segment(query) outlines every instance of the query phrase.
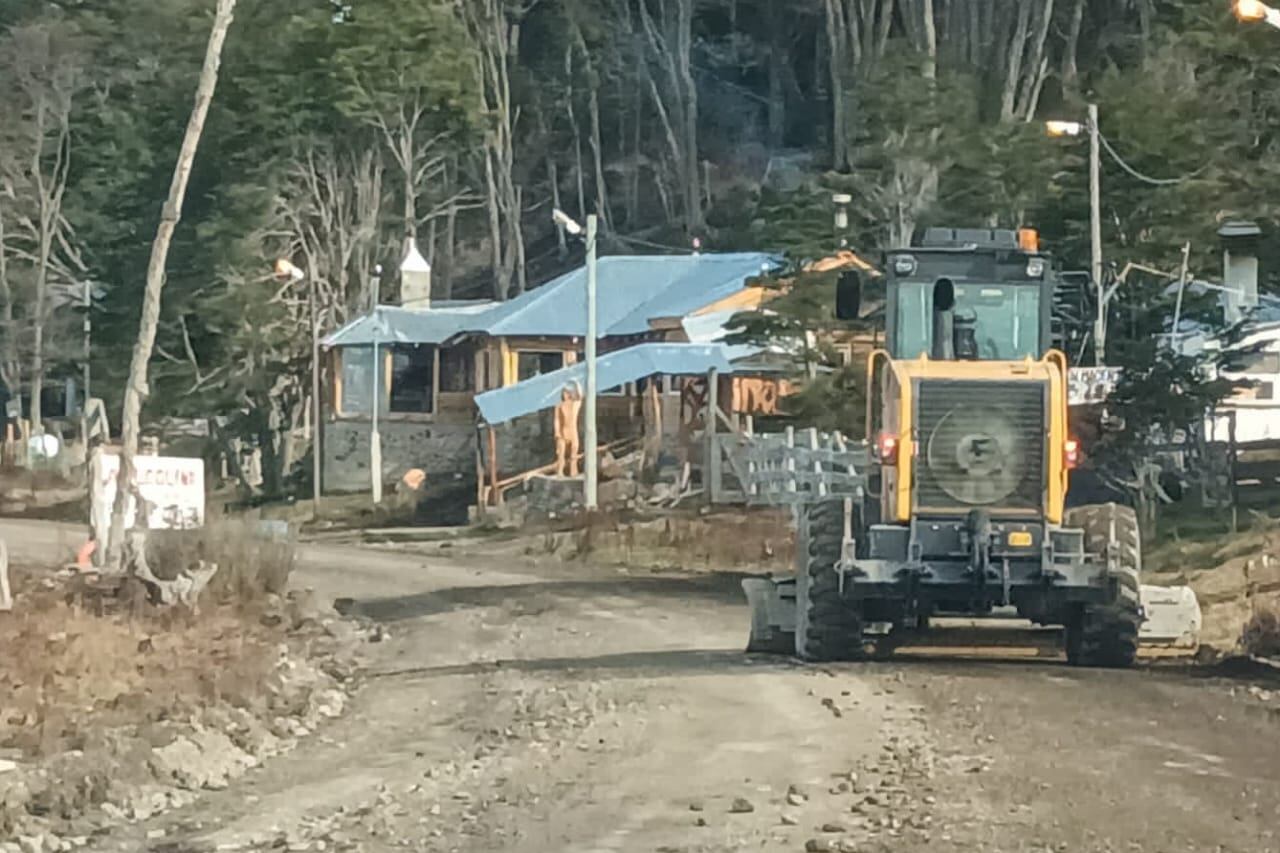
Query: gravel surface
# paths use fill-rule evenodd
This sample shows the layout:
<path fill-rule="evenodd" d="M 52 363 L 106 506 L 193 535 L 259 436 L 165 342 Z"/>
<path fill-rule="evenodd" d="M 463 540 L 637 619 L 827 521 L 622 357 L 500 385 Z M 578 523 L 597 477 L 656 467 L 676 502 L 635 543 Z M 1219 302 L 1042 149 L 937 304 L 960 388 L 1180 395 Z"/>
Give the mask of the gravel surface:
<path fill-rule="evenodd" d="M 381 626 L 363 691 L 316 738 L 183 809 L 90 840 L 90 849 L 192 853 L 217 850 L 516 851 L 877 851 L 1280 851 L 1280 689 L 1166 666 L 1122 672 L 1076 670 L 1051 662 L 916 660 L 810 667 L 742 654 L 748 616 L 736 578 L 728 576 L 637 576 L 575 567 L 576 576 L 527 565 L 309 546 L 298 580 Z"/>

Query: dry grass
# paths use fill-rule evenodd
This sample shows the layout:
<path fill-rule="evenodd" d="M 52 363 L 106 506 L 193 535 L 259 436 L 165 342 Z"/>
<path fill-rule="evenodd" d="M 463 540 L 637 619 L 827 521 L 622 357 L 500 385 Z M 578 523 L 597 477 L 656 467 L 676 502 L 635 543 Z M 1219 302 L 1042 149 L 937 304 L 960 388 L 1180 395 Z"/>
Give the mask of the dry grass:
<path fill-rule="evenodd" d="M 201 560 L 216 563 L 219 567 L 205 593 L 205 600 L 225 605 L 254 605 L 268 594 L 283 594 L 296 561 L 296 545 L 291 539 L 277 540 L 264 538 L 253 523 L 226 519 L 212 521 L 203 528 L 189 531 L 160 531 L 150 534 L 148 544 L 148 561 L 158 578 L 171 579 L 182 569 L 193 567 Z"/>
<path fill-rule="evenodd" d="M 0 721 L 0 746 L 37 756 L 82 748 L 90 732 L 117 725 L 140 725 L 187 717 L 218 700 L 249 707 L 274 666 L 279 634 L 231 607 L 205 607 L 198 615 L 180 608 L 112 608 L 97 616 L 59 585 L 46 586 L 42 577 L 19 569 L 14 572 L 17 600 L 14 612 L 0 615 L 0 694 L 6 696 Z"/>
<path fill-rule="evenodd" d="M 159 578 L 171 578 L 202 560 L 216 562 L 220 568 L 202 595 L 198 611 L 151 605 L 141 582 L 135 579 L 67 582 L 16 566 L 13 573 L 16 601 L 14 612 L 0 615 L 0 692 L 5 698 L 0 716 L 0 746 L 40 755 L 80 748 L 87 732 L 120 725 L 142 725 L 187 717 L 220 701 L 247 708 L 257 700 L 274 665 L 283 628 L 270 626 L 261 619 L 269 594 L 283 594 L 296 556 L 293 542 L 264 540 L 250 524 L 216 520 L 202 530 L 153 533 L 148 542 L 148 561 Z"/>
<path fill-rule="evenodd" d="M 543 548 L 549 554 L 565 549 L 570 557 L 650 568 L 760 569 L 781 570 L 791 565 L 794 551 L 794 537 L 789 512 L 762 509 L 707 515 L 675 515 L 655 520 L 628 520 L 615 515 L 601 514 L 582 524 L 571 534 L 572 547 L 564 548 L 564 536 L 552 533 L 543 534 Z"/>
<path fill-rule="evenodd" d="M 1256 610 L 1244 627 L 1241 638 L 1242 649 L 1248 654 L 1266 657 L 1280 657 L 1280 611 L 1274 607 L 1264 607 Z"/>

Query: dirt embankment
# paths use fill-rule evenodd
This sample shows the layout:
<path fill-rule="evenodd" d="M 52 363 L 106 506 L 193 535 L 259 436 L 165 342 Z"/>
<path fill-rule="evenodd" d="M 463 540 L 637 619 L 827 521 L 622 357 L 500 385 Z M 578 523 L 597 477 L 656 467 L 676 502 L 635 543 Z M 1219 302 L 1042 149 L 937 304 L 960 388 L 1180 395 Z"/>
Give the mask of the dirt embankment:
<path fill-rule="evenodd" d="M 217 789 L 265 758 L 287 750 L 324 720 L 342 713 L 356 668 L 355 654 L 364 635 L 305 593 L 282 594 L 293 559 L 290 545 L 271 546 L 224 530 L 191 547 L 226 561 L 217 583 L 207 589 L 198 610 L 153 605 L 140 581 L 120 583 L 27 565 L 12 568 L 15 610 L 0 614 L 0 706 L 0 850 L 48 851 L 73 849 L 122 821 L 141 820 L 192 800 L 199 789 Z M 172 543 L 158 551 L 156 565 L 170 565 L 176 553 Z M 217 537 L 226 537 L 220 551 L 212 546 Z"/>
<path fill-rule="evenodd" d="M 1258 654 L 1270 656 L 1280 655 L 1280 527 L 1272 523 L 1263 523 L 1256 527 L 1213 543 L 1167 547 L 1159 556 L 1164 569 L 1152 575 L 1155 583 L 1187 583 L 1194 589 L 1202 610 L 1203 624 L 1201 646 L 1217 655 Z"/>

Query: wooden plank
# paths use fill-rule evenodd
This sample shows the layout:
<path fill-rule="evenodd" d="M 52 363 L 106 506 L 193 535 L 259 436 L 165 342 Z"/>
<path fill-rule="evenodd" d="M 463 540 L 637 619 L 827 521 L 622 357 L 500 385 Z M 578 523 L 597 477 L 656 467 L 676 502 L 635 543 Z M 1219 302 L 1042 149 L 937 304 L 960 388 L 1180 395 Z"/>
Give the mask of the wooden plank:
<path fill-rule="evenodd" d="M 437 412 L 439 408 L 440 380 L 440 347 L 433 347 L 432 378 L 432 384 L 430 410 L 433 413 Z"/>
<path fill-rule="evenodd" d="M 786 470 L 791 476 L 791 482 L 787 491 L 793 492 L 797 491 L 797 487 L 795 479 L 796 467 L 796 461 L 793 455 L 788 455 L 785 461 L 784 466 Z M 786 447 L 790 450 L 795 449 L 795 441 L 794 428 L 791 426 L 787 426 L 785 435 L 786 439 Z"/>
<path fill-rule="evenodd" d="M 498 471 L 496 434 L 494 426 L 488 426 L 488 435 L 490 496 L 496 506 L 503 503 L 503 494 L 498 489 Z"/>
<path fill-rule="evenodd" d="M 704 421 L 706 434 L 706 465 L 705 476 L 707 491 L 711 504 L 720 502 L 721 479 L 722 475 L 720 449 L 716 439 L 719 409 L 718 402 L 718 372 L 712 368 L 707 375 L 707 407 Z"/>
<path fill-rule="evenodd" d="M 475 451 L 475 466 L 477 485 L 477 509 L 482 512 L 486 504 L 485 477 L 482 446 L 481 432 L 478 428 L 476 432 Z"/>

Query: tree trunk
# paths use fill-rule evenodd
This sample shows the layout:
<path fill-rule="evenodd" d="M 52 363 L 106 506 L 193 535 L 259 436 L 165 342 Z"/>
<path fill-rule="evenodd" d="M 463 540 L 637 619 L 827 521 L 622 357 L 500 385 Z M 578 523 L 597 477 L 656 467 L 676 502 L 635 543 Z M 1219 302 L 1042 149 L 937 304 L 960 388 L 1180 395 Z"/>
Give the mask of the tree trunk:
<path fill-rule="evenodd" d="M 587 212 L 586 208 L 581 133 L 574 106 L 574 90 L 575 72 L 573 60 L 574 47 L 571 43 L 566 46 L 563 63 L 566 89 L 564 96 L 564 106 L 570 129 L 570 133 L 573 143 L 573 164 L 572 173 L 576 190 L 577 210 L 576 215 L 579 220 L 583 220 Z"/>
<path fill-rule="evenodd" d="M 700 167 L 697 137 L 698 105 L 697 90 L 691 68 L 692 34 L 693 0 L 678 0 L 677 45 L 676 55 L 683 92 L 683 135 L 686 211 L 686 224 L 689 232 L 701 231 L 704 225 L 703 216 Z"/>
<path fill-rule="evenodd" d="M 600 219 L 600 226 L 607 231 L 610 227 L 611 215 L 609 210 L 606 177 L 603 165 L 603 146 L 600 127 L 600 112 L 596 87 L 594 85 L 589 94 L 589 114 L 591 125 L 590 143 L 592 150 L 595 174 L 596 194 L 596 212 Z"/>
<path fill-rule="evenodd" d="M 1078 94 L 1078 66 L 1077 55 L 1078 45 L 1082 24 L 1085 0 L 1075 0 L 1073 6 L 1064 44 L 1061 77 L 1064 90 L 1069 94 Z"/>
<path fill-rule="evenodd" d="M 1021 92 L 1017 102 L 1016 116 L 1027 122 L 1033 120 L 1038 104 L 1039 96 L 1047 70 L 1046 44 L 1054 8 L 1053 0 L 1043 0 L 1037 19 L 1035 37 L 1029 57 L 1025 66 Z"/>
<path fill-rule="evenodd" d="M 1007 47 L 1005 75 L 1002 89 L 1000 114 L 1002 122 L 1010 120 L 1014 114 L 1018 84 L 1021 78 L 1024 48 L 1028 33 L 1030 8 L 1029 3 L 1023 2 L 1019 4 L 1017 21 Z"/>
<path fill-rule="evenodd" d="M 785 140 L 786 98 L 783 86 L 783 65 L 786 60 L 778 45 L 774 42 L 769 49 L 768 108 L 767 118 L 768 128 L 768 142 L 771 153 L 782 148 Z"/>
<path fill-rule="evenodd" d="M 553 209 L 563 210 L 560 194 L 558 171 L 554 156 L 549 152 L 546 158 L 546 165 L 549 183 L 551 191 Z M 557 244 L 557 255 L 560 260 L 564 260 L 568 255 L 567 239 L 563 228 L 557 226 L 556 230 Z"/>
<path fill-rule="evenodd" d="M 456 244 L 456 228 L 458 207 L 455 203 L 449 207 L 446 217 L 445 233 L 442 251 L 442 260 L 439 273 L 441 299 L 451 299 L 453 294 L 453 281 L 455 270 Z"/>
<path fill-rule="evenodd" d="M 168 252 L 181 212 L 194 160 L 210 105 L 216 89 L 221 55 L 227 33 L 232 21 L 236 0 L 217 0 L 214 22 L 210 34 L 192 111 L 175 167 L 168 197 L 164 205 L 149 261 L 138 337 L 133 350 L 124 398 L 122 416 L 122 443 L 119 473 L 107 550 L 107 566 L 118 570 L 123 549 L 125 512 L 133 490 L 136 456 L 139 442 L 141 407 L 147 393 L 148 369 L 158 325 Z"/>
<path fill-rule="evenodd" d="M 628 227 L 634 229 L 638 220 L 640 176 L 641 167 L 642 119 L 644 97 L 639 75 L 635 81 L 632 111 L 633 119 L 631 129 L 631 156 L 629 160 L 631 164 L 627 181 L 626 215 Z"/>
<path fill-rule="evenodd" d="M 494 297 L 499 300 L 506 300 L 509 295 L 509 277 L 503 277 L 502 231 L 497 186 L 494 173 L 493 162 L 494 153 L 491 146 L 487 146 L 485 153 L 485 173 L 486 183 L 489 233 L 491 244 L 491 257 L 494 282 Z"/>
<path fill-rule="evenodd" d="M 840 0 L 825 0 L 826 19 L 827 23 L 829 80 L 832 111 L 832 167 L 837 171 L 845 171 L 849 165 L 844 95 L 844 54 L 841 41 L 841 25 L 842 11 L 840 7 Z"/>
<path fill-rule="evenodd" d="M 0 299 L 4 303 L 0 309 L 3 325 L 3 348 L 0 352 L 0 377 L 9 392 L 13 393 L 20 390 L 20 373 L 14 317 L 13 295 L 10 283 L 8 269 L 8 256 L 5 250 L 5 216 L 2 204 L 3 199 L 0 197 Z"/>
<path fill-rule="evenodd" d="M 404 169 L 403 234 L 402 256 L 408 252 L 411 241 L 416 238 L 417 219 L 416 208 L 416 188 L 414 184 L 414 175 L 415 161 L 413 149 L 413 142 L 410 137 L 406 142 L 409 159 L 406 160 Z"/>
<path fill-rule="evenodd" d="M 435 278 L 439 285 L 439 292 L 442 299 L 451 299 L 453 294 L 453 282 L 455 274 L 455 266 L 458 204 L 451 201 L 446 214 L 443 244 L 441 250 L 441 262 L 434 272 Z M 455 157 L 450 157 L 445 166 L 446 185 L 451 198 L 455 197 L 458 185 L 458 165 Z"/>

